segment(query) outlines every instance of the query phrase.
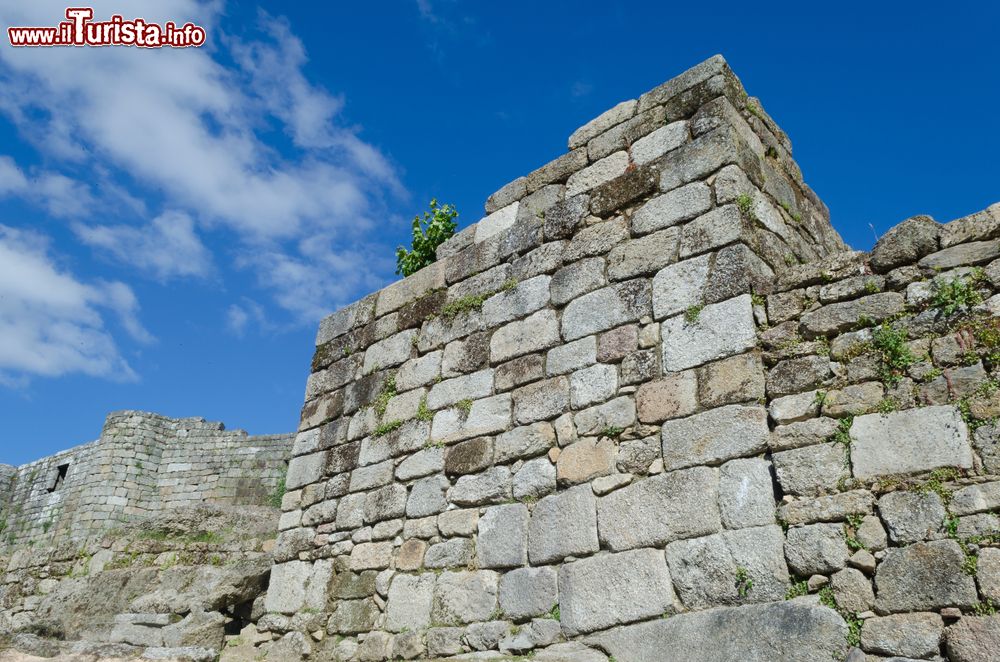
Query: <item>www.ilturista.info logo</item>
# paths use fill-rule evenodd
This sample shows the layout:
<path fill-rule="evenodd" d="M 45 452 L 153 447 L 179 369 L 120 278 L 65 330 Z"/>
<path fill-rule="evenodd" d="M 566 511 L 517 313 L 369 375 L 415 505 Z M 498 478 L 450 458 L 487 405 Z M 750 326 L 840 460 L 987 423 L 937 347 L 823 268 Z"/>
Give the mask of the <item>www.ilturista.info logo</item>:
<path fill-rule="evenodd" d="M 94 13 L 91 7 L 73 7 L 65 9 L 66 20 L 53 27 L 9 27 L 7 31 L 11 45 L 17 47 L 92 46 L 131 46 L 145 48 L 170 48 L 201 47 L 208 37 L 204 28 L 189 22 L 179 27 L 172 21 L 163 25 L 147 22 L 141 18 L 126 20 L 120 15 L 113 15 L 109 21 L 92 22 Z"/>

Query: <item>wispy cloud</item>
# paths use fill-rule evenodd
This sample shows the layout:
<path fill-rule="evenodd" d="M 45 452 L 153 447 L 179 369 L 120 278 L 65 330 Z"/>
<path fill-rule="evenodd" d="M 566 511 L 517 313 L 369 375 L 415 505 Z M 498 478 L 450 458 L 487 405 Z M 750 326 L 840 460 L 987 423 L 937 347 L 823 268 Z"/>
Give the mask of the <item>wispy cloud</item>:
<path fill-rule="evenodd" d="M 41 234 L 0 225 L 0 339 L 0 381 L 8 383 L 20 381 L 27 375 L 57 376 L 72 373 L 81 373 L 123 381 L 136 380 L 136 374 L 119 352 L 103 318 L 109 313 L 116 317 L 128 335 L 138 342 L 147 343 L 154 340 L 137 319 L 138 304 L 131 288 L 120 282 L 84 282 L 57 264 L 50 250 L 47 238 Z"/>
<path fill-rule="evenodd" d="M 96 166 L 121 173 L 129 194 L 142 199 L 148 190 L 162 197 L 160 214 L 172 209 L 195 222 L 169 238 L 194 247 L 197 232 L 230 232 L 250 253 L 271 255 L 322 274 L 323 263 L 300 249 L 305 237 L 338 235 L 344 250 L 363 239 L 376 220 L 388 216 L 383 203 L 386 197 L 405 194 L 393 166 L 377 147 L 363 140 L 356 128 L 341 121 L 346 100 L 311 83 L 303 73 L 307 52 L 286 21 L 261 13 L 259 38 L 218 37 L 212 48 L 147 52 L 136 49 L 0 49 L 0 107 L 27 137 L 45 135 L 51 138 L 36 144 L 57 170 L 46 186 L 51 213 L 62 215 L 80 211 L 65 202 L 85 199 L 86 190 L 73 190 L 73 161 L 86 157 L 86 171 Z M 221 2 L 201 3 L 190 0 L 167 0 L 138 7 L 97 1 L 94 14 L 99 17 L 122 11 L 142 14 L 149 20 L 192 20 L 212 26 L 224 7 Z M 78 234 L 91 246 L 121 258 L 126 247 L 149 244 L 138 233 L 165 234 L 165 225 L 146 219 L 132 227 L 89 222 L 79 213 Z M 359 294 L 346 284 L 324 288 L 322 300 L 294 301 L 287 282 L 275 277 L 267 263 L 251 260 L 242 263 L 266 271 L 257 279 L 273 288 L 275 301 L 294 315 L 314 315 L 350 301 Z M 61 16 L 66 4 L 48 0 L 0 8 L 0 21 L 9 25 L 53 24 Z M 156 261 L 142 249 L 139 256 L 126 261 L 161 278 L 200 272 L 209 261 L 202 258 L 186 269 L 174 261 Z M 264 134 L 275 120 L 291 138 L 291 149 L 276 149 Z M 358 257 L 351 268 L 377 279 L 370 265 Z M 231 56 L 237 68 L 223 66 L 224 55 Z"/>

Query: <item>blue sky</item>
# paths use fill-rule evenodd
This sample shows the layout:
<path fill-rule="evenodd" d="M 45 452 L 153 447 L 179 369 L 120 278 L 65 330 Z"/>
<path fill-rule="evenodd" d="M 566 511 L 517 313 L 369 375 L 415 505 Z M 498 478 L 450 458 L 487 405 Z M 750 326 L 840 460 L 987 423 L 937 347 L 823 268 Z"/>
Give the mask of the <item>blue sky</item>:
<path fill-rule="evenodd" d="M 498 187 L 563 153 L 571 131 L 619 101 L 636 96 L 715 53 L 724 54 L 747 88 L 789 134 L 806 179 L 831 208 L 834 225 L 852 246 L 867 249 L 878 234 L 917 212 L 948 221 L 999 201 L 1000 40 L 994 38 L 1000 10 L 959 3 L 823 3 L 503 2 L 404 0 L 355 2 L 134 1 L 94 2 L 98 19 L 113 14 L 204 24 L 210 44 L 202 49 L 150 51 L 134 49 L 0 49 L 0 462 L 18 464 L 97 437 L 106 412 L 126 408 L 218 420 L 259 434 L 295 429 L 319 316 L 394 280 L 393 247 L 407 240 L 410 219 L 434 196 L 459 207 L 461 226 L 479 220 L 484 199 Z M 47 0 L 0 0 L 1 26 L 56 24 L 67 5 Z"/>

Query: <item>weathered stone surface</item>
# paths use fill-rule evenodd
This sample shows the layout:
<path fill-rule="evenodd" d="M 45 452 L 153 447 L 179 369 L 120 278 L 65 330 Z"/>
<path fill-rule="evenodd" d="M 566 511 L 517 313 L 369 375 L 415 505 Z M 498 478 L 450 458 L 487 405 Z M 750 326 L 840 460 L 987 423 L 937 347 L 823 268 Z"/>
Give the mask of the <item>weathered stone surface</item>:
<path fill-rule="evenodd" d="M 768 406 L 768 410 L 771 417 L 777 424 L 782 425 L 805 421 L 819 414 L 820 408 L 819 400 L 817 397 L 818 391 L 810 391 L 806 392 L 772 399 Z"/>
<path fill-rule="evenodd" d="M 630 324 L 603 333 L 598 337 L 597 360 L 603 363 L 614 363 L 619 361 L 631 352 L 638 348 L 638 325 Z"/>
<path fill-rule="evenodd" d="M 879 512 L 885 524 L 890 539 L 893 543 L 904 545 L 927 539 L 941 529 L 947 513 L 939 495 L 931 491 L 924 493 L 904 491 L 897 491 L 882 496 L 878 502 Z"/>
<path fill-rule="evenodd" d="M 501 466 L 492 468 L 480 474 L 460 477 L 452 488 L 448 489 L 448 501 L 463 506 L 473 506 L 499 502 L 511 498 L 512 491 L 510 470 L 506 467 Z"/>
<path fill-rule="evenodd" d="M 495 236 L 514 225 L 517 217 L 519 203 L 516 201 L 491 213 L 479 221 L 476 226 L 475 242 L 480 243 L 485 241 L 491 237 Z"/>
<path fill-rule="evenodd" d="M 790 568 L 796 575 L 805 576 L 816 574 L 829 574 L 844 567 L 850 555 L 845 539 L 842 524 L 813 524 L 805 526 L 790 528 L 786 534 L 785 553 Z"/>
<path fill-rule="evenodd" d="M 783 539 L 780 527 L 774 525 L 725 532 L 704 537 L 672 542 L 666 548 L 667 559 L 675 586 L 684 605 L 690 609 L 701 609 L 721 605 L 778 600 L 783 598 L 789 586 L 788 570 L 781 554 Z M 742 584 L 739 577 L 745 573 L 746 582 Z"/>
<path fill-rule="evenodd" d="M 688 131 L 687 122 L 677 121 L 659 128 L 635 142 L 631 147 L 630 152 L 635 163 L 642 165 L 652 161 L 683 144 L 688 139 Z"/>
<path fill-rule="evenodd" d="M 694 370 L 669 374 L 660 380 L 641 384 L 636 393 L 636 403 L 639 420 L 644 423 L 657 423 L 669 419 L 687 416 L 694 413 L 698 408 L 697 389 L 697 380 Z"/>
<path fill-rule="evenodd" d="M 972 466 L 972 453 L 969 444 L 967 427 L 956 409 L 950 406 L 935 406 L 885 414 L 873 414 L 856 417 L 850 430 L 852 442 L 851 457 L 855 478 L 870 478 L 882 475 L 919 472 L 946 466 L 968 468 Z"/>
<path fill-rule="evenodd" d="M 859 416 L 873 411 L 885 395 L 884 386 L 879 382 L 864 382 L 866 383 L 849 385 L 841 389 L 828 391 L 822 405 L 823 413 L 827 415 L 836 417 L 853 416 Z"/>
<path fill-rule="evenodd" d="M 290 490 L 299 488 L 319 480 L 323 473 L 326 466 L 327 458 L 327 452 L 319 452 L 292 458 L 289 462 L 288 471 L 286 477 L 286 488 Z"/>
<path fill-rule="evenodd" d="M 493 440 L 489 437 L 480 437 L 455 444 L 447 448 L 445 452 L 445 473 L 450 476 L 462 475 L 476 473 L 490 466 L 493 462 Z"/>
<path fill-rule="evenodd" d="M 364 518 L 366 523 L 374 523 L 395 518 L 402 517 L 405 513 L 407 498 L 407 490 L 405 486 L 398 484 L 391 484 L 372 491 L 366 494 L 364 509 Z"/>
<path fill-rule="evenodd" d="M 424 559 L 424 566 L 433 569 L 467 567 L 474 561 L 476 550 L 473 541 L 467 538 L 453 538 L 432 545 L 427 549 Z"/>
<path fill-rule="evenodd" d="M 545 214 L 544 235 L 547 242 L 571 237 L 589 214 L 590 201 L 588 195 L 579 195 L 566 198 L 563 202 L 557 203 L 547 210 Z"/>
<path fill-rule="evenodd" d="M 554 418 L 569 408 L 570 400 L 570 383 L 568 377 L 560 376 L 528 385 L 514 391 L 514 417 L 518 423 L 527 424 L 542 420 Z"/>
<path fill-rule="evenodd" d="M 676 261 L 677 248 L 680 232 L 675 228 L 668 228 L 633 240 L 624 242 L 612 249 L 608 256 L 608 275 L 611 280 L 623 280 L 637 276 L 653 273 L 665 266 Z"/>
<path fill-rule="evenodd" d="M 327 626 L 327 633 L 332 634 L 355 634 L 372 630 L 379 615 L 379 608 L 372 599 L 363 599 L 361 600 L 341 600 L 337 602 Z"/>
<path fill-rule="evenodd" d="M 560 604 L 560 619 L 563 631 L 568 637 L 663 614 L 676 608 L 676 600 L 663 552 L 652 549 L 641 549 L 595 557 L 562 565 L 559 570 Z"/>
<path fill-rule="evenodd" d="M 779 510 L 779 517 L 790 525 L 818 522 L 843 521 L 847 515 L 865 513 L 870 512 L 874 499 L 871 493 L 866 490 L 854 490 L 811 499 L 803 499 L 789 502 L 782 504 Z"/>
<path fill-rule="evenodd" d="M 293 614 L 301 608 L 304 603 L 306 584 L 311 576 L 312 570 L 311 564 L 300 561 L 292 561 L 287 563 L 277 564 L 272 567 L 271 573 L 275 586 L 268 591 L 266 601 L 266 610 L 271 613 Z"/>
<path fill-rule="evenodd" d="M 502 283 L 497 283 L 494 287 L 501 290 L 486 300 L 482 307 L 484 322 L 489 329 L 509 321 L 525 317 L 547 305 L 550 299 L 551 278 L 547 275 L 538 275 L 517 283 L 513 288 L 509 287 L 507 279 Z"/>
<path fill-rule="evenodd" d="M 646 197 L 655 191 L 660 177 L 659 169 L 652 165 L 629 167 L 624 174 L 591 190 L 591 210 L 597 217 L 605 217 L 642 198 Z"/>
<path fill-rule="evenodd" d="M 402 632 L 406 630 L 421 630 L 430 626 L 436 575 L 432 572 L 417 575 L 398 574 L 394 577 L 388 593 L 385 628 L 392 632 Z"/>
<path fill-rule="evenodd" d="M 661 547 L 669 541 L 715 533 L 722 528 L 717 504 L 719 478 L 716 470 L 704 466 L 690 469 L 666 473 L 636 482 L 599 499 L 597 509 L 597 520 L 601 543 L 614 552 L 643 547 Z"/>
<path fill-rule="evenodd" d="M 796 449 L 774 453 L 773 460 L 778 481 L 785 493 L 797 495 L 813 495 L 835 491 L 840 480 L 849 476 L 846 451 L 842 444 L 834 443 L 823 443 Z"/>
<path fill-rule="evenodd" d="M 499 576 L 496 572 L 488 570 L 454 572 L 446 571 L 438 576 L 435 586 L 432 613 L 432 621 L 437 624 L 461 624 L 489 620 L 497 607 Z"/>
<path fill-rule="evenodd" d="M 920 258 L 937 250 L 941 226 L 929 216 L 914 216 L 903 221 L 885 233 L 878 241 L 870 254 L 870 262 L 874 270 L 883 273 L 895 267 L 914 263 Z"/>
<path fill-rule="evenodd" d="M 777 660 L 795 660 L 799 662 L 826 662 L 845 653 L 847 646 L 845 642 L 846 624 L 836 612 L 827 608 L 796 600 L 792 601 L 701 611 L 614 629 L 591 638 L 617 660 L 633 662 L 680 662 L 688 660 L 703 662 L 773 662 Z"/>
<path fill-rule="evenodd" d="M 594 404 L 606 401 L 615 395 L 618 389 L 618 374 L 615 366 L 607 364 L 597 364 L 574 372 L 570 376 L 570 401 L 573 408 L 579 409 Z"/>
<path fill-rule="evenodd" d="M 625 173 L 629 163 L 629 158 L 626 152 L 620 151 L 603 158 L 580 171 L 570 176 L 567 182 L 566 196 L 571 197 L 588 191 Z"/>
<path fill-rule="evenodd" d="M 493 370 L 487 369 L 473 373 L 445 380 L 433 386 L 428 394 L 426 403 L 428 408 L 435 410 L 450 406 L 462 400 L 486 397 L 492 394 L 493 386 Z M 402 420 L 400 417 L 395 420 Z M 388 420 L 393 420 L 391 416 Z"/>
<path fill-rule="evenodd" d="M 977 568 L 977 579 L 982 595 L 996 604 L 1000 604 L 1000 549 L 990 547 L 979 549 Z"/>
<path fill-rule="evenodd" d="M 575 484 L 585 482 L 597 476 L 605 475 L 611 472 L 615 465 L 615 443 L 610 439 L 586 438 L 573 443 L 565 447 L 559 455 L 556 465 L 557 479 L 560 484 Z"/>
<path fill-rule="evenodd" d="M 350 557 L 350 569 L 356 571 L 375 569 L 378 570 L 388 568 L 391 563 L 394 545 L 390 542 L 366 543 L 354 545 Z"/>
<path fill-rule="evenodd" d="M 500 608 L 507 617 L 516 620 L 547 615 L 558 602 L 557 571 L 551 567 L 541 567 L 539 568 L 519 568 L 504 574 L 500 581 L 499 592 Z"/>
<path fill-rule="evenodd" d="M 540 422 L 525 426 L 517 427 L 498 436 L 494 444 L 495 462 L 500 463 L 505 463 L 513 460 L 530 458 L 547 452 L 556 442 L 556 433 L 551 423 Z"/>
<path fill-rule="evenodd" d="M 444 448 L 428 448 L 417 452 L 405 458 L 396 468 L 396 476 L 398 480 L 406 481 L 439 472 L 444 469 Z"/>
<path fill-rule="evenodd" d="M 399 549 L 396 558 L 396 569 L 402 571 L 413 571 L 421 568 L 427 548 L 426 542 L 415 538 L 411 538 L 403 543 Z"/>
<path fill-rule="evenodd" d="M 810 390 L 819 386 L 832 376 L 829 358 L 811 355 L 803 357 L 788 359 L 777 364 L 767 373 L 767 392 L 770 397 L 778 397 Z"/>
<path fill-rule="evenodd" d="M 620 380 L 622 385 L 629 385 L 640 384 L 654 379 L 660 375 L 659 354 L 659 349 L 654 348 L 631 352 L 622 359 L 620 370 Z"/>
<path fill-rule="evenodd" d="M 961 568 L 965 559 L 959 544 L 950 539 L 928 542 L 922 542 L 903 548 L 890 548 L 879 566 L 875 577 L 877 598 L 876 607 L 880 613 L 935 610 L 951 606 L 969 608 L 978 601 L 974 579 Z"/>
<path fill-rule="evenodd" d="M 586 144 L 591 139 L 626 120 L 633 116 L 638 102 L 634 100 L 623 101 L 590 121 L 573 132 L 569 138 L 568 145 L 571 150 Z"/>
<path fill-rule="evenodd" d="M 445 442 L 456 441 L 501 432 L 510 428 L 512 413 L 512 400 L 510 394 L 504 394 L 474 401 L 467 414 L 457 407 L 440 411 L 435 414 L 431 430 L 431 440 Z"/>
<path fill-rule="evenodd" d="M 942 270 L 965 266 L 970 266 L 985 263 L 1000 256 L 1000 240 L 992 240 L 966 243 L 950 247 L 926 256 L 918 262 L 918 266 L 929 269 Z"/>
<path fill-rule="evenodd" d="M 851 613 L 857 613 L 871 610 L 875 601 L 874 594 L 870 580 L 860 571 L 854 568 L 846 568 L 833 574 L 830 579 L 830 586 L 838 607 Z"/>
<path fill-rule="evenodd" d="M 1000 615 L 977 617 L 966 616 L 947 629 L 947 651 L 949 658 L 952 662 L 987 662 L 993 659 L 1000 648 Z"/>
<path fill-rule="evenodd" d="M 729 405 L 684 418 L 664 422 L 661 432 L 664 468 L 670 470 L 703 464 L 715 464 L 734 458 L 754 455 L 766 449 L 769 434 L 766 411 L 761 407 L 753 406 Z"/>
<path fill-rule="evenodd" d="M 513 494 L 515 499 L 522 499 L 527 497 L 538 498 L 556 490 L 556 469 L 546 456 L 525 462 L 513 477 Z"/>
<path fill-rule="evenodd" d="M 820 443 L 828 440 L 836 432 L 838 423 L 834 418 L 813 418 L 804 421 L 778 426 L 772 431 L 770 447 L 776 451 L 792 449 Z"/>
<path fill-rule="evenodd" d="M 853 301 L 830 304 L 815 311 L 804 314 L 801 319 L 801 328 L 806 338 L 837 334 L 853 329 L 863 317 L 875 323 L 879 323 L 903 311 L 905 302 L 903 295 L 893 292 L 885 292 L 870 295 Z"/>
<path fill-rule="evenodd" d="M 554 312 L 548 309 L 538 311 L 522 321 L 511 322 L 497 330 L 491 338 L 490 351 L 490 357 L 491 363 L 498 363 L 525 354 L 549 348 L 559 343 L 559 326 Z"/>
<path fill-rule="evenodd" d="M 631 322 L 637 321 L 642 317 L 651 313 L 651 288 L 648 280 L 638 279 L 620 283 L 591 292 L 575 299 L 566 306 L 562 318 L 562 335 L 567 340 L 573 340 Z"/>
<path fill-rule="evenodd" d="M 435 627 L 428 630 L 426 634 L 427 654 L 436 657 L 454 655 L 458 655 L 464 651 L 462 639 L 466 629 L 462 627 Z"/>
<path fill-rule="evenodd" d="M 732 460 L 723 465 L 720 472 L 718 503 L 722 522 L 726 528 L 733 529 L 767 525 L 775 523 L 775 496 L 768 461 L 758 458 Z"/>
<path fill-rule="evenodd" d="M 953 493 L 949 508 L 952 514 L 961 516 L 993 510 L 1000 508 L 1000 482 L 990 482 L 967 486 L 957 490 Z"/>
<path fill-rule="evenodd" d="M 470 536 L 476 532 L 479 518 L 478 509 L 474 508 L 467 509 L 450 510 L 440 514 L 438 518 L 438 527 L 442 535 L 447 537 L 454 536 Z"/>
<path fill-rule="evenodd" d="M 568 556 L 589 554 L 597 551 L 599 547 L 596 505 L 597 501 L 589 485 L 580 485 L 560 493 L 544 497 L 535 506 L 530 519 L 528 533 L 528 550 L 530 562 L 534 565 L 556 562 Z"/>
<path fill-rule="evenodd" d="M 437 475 L 416 481 L 412 488 L 407 502 L 406 513 L 407 517 L 414 518 L 426 517 L 443 511 L 447 506 L 445 491 L 450 483 L 443 476 Z"/>
<path fill-rule="evenodd" d="M 637 211 L 632 220 L 633 231 L 638 234 L 642 234 L 669 227 L 703 214 L 711 208 L 711 190 L 704 183 L 696 182 L 653 198 Z"/>
<path fill-rule="evenodd" d="M 522 504 L 507 504 L 488 508 L 479 520 L 477 550 L 479 568 L 506 568 L 527 565 L 527 532 L 529 516 L 527 507 Z"/>
<path fill-rule="evenodd" d="M 556 347 L 548 351 L 546 358 L 546 373 L 551 376 L 565 374 L 596 363 L 597 359 L 597 343 L 596 336 L 588 336 Z"/>
<path fill-rule="evenodd" d="M 496 367 L 495 372 L 495 388 L 498 392 L 507 391 L 511 389 L 540 379 L 545 375 L 544 368 L 545 358 L 539 354 L 532 354 L 511 360 Z"/>
<path fill-rule="evenodd" d="M 714 360 L 742 353 L 755 346 L 757 342 L 750 295 L 746 294 L 720 303 L 705 305 L 694 322 L 685 321 L 685 316 L 678 316 L 664 321 L 661 327 L 664 370 L 675 371 L 692 367 Z"/>
<path fill-rule="evenodd" d="M 758 353 L 748 353 L 705 365 L 698 369 L 698 399 L 703 407 L 710 408 L 743 402 L 758 401 L 764 397 L 765 389 L 764 367 Z"/>
<path fill-rule="evenodd" d="M 940 615 L 929 613 L 916 613 L 893 615 L 865 620 L 861 632 L 861 647 L 867 652 L 885 655 L 924 659 L 936 656 L 939 651 L 945 625 Z"/>
<path fill-rule="evenodd" d="M 610 428 L 618 428 L 625 429 L 633 425 L 636 419 L 636 413 L 635 404 L 632 398 L 627 396 L 622 396 L 604 404 L 589 408 L 576 414 L 574 420 L 577 429 L 577 433 L 581 436 L 588 436 L 597 435 Z"/>
<path fill-rule="evenodd" d="M 711 255 L 703 255 L 667 266 L 656 274 L 652 282 L 652 295 L 653 311 L 655 319 L 662 319 L 680 313 L 691 307 L 702 303 L 711 263 Z"/>

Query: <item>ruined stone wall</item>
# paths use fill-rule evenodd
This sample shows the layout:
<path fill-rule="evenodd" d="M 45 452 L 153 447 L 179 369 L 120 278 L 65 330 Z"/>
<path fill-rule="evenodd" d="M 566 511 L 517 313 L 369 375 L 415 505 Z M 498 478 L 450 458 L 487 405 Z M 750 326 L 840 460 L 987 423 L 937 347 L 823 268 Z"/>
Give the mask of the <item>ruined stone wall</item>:
<path fill-rule="evenodd" d="M 1 473 L 0 514 L 3 530 L 0 544 L 10 547 L 31 544 L 51 545 L 66 539 L 83 539 L 115 527 L 131 519 L 149 517 L 173 508 L 202 504 L 265 504 L 283 479 L 292 440 L 290 435 L 249 436 L 242 430 L 226 431 L 223 425 L 196 418 L 176 419 L 140 412 L 125 411 L 109 414 L 98 440 Z"/>
<path fill-rule="evenodd" d="M 798 580 L 785 559 L 786 533 L 777 506 L 783 495 L 773 481 L 763 344 L 766 314 L 758 299 L 788 272 L 845 249 L 822 204 L 800 178 L 788 141 L 720 58 L 713 58 L 637 99 L 620 104 L 572 134 L 569 153 L 502 188 L 487 201 L 487 216 L 439 248 L 438 262 L 332 315 L 322 322 L 292 460 L 264 618 L 257 625 L 298 658 L 351 660 L 424 659 L 491 650 L 549 660 L 777 659 L 828 660 L 847 651 L 848 626 L 842 616 L 813 597 L 784 602 Z"/>

